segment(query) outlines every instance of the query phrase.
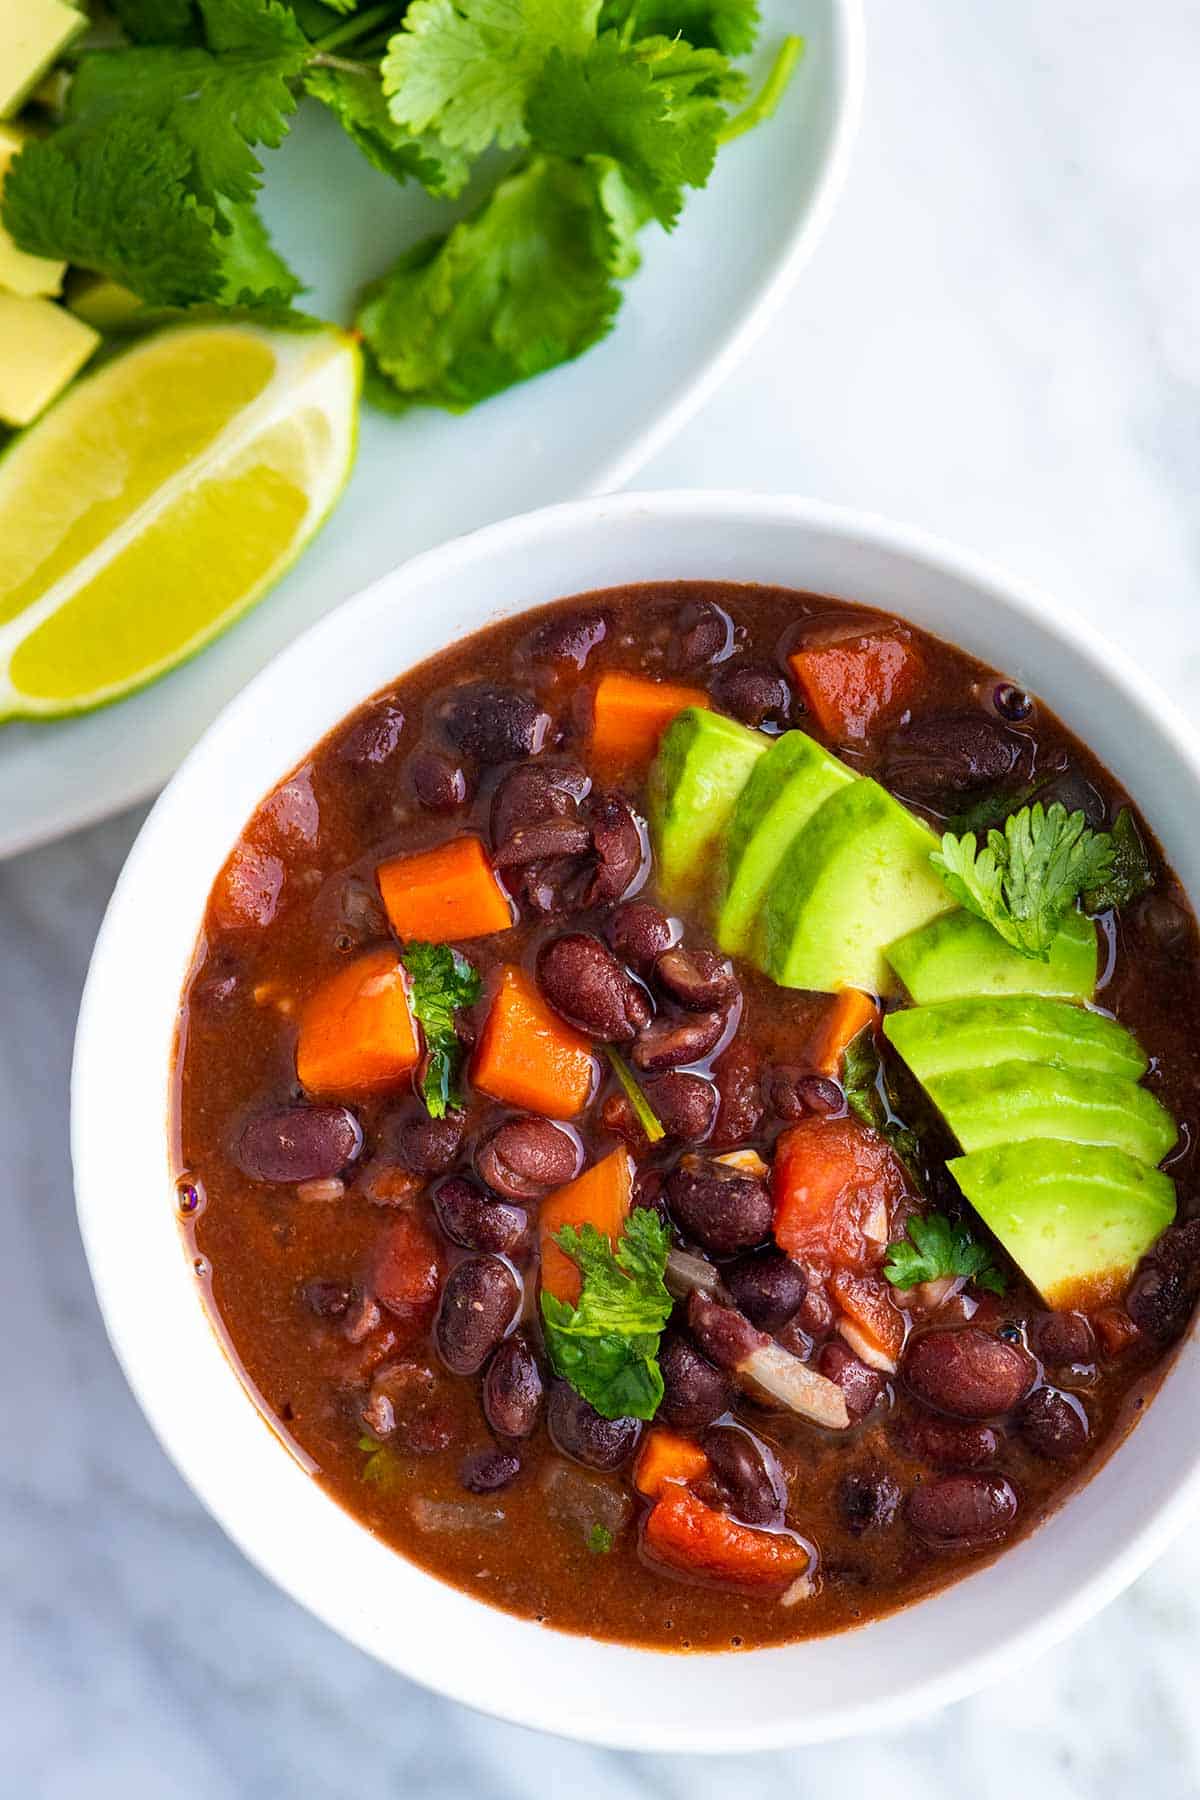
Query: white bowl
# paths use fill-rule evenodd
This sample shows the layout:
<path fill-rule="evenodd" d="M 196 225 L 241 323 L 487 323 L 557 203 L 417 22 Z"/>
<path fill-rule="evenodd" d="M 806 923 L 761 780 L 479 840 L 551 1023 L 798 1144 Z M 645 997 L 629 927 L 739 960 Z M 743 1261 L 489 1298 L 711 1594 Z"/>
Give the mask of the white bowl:
<path fill-rule="evenodd" d="M 892 524 L 794 499 L 684 493 L 611 497 L 550 509 L 500 524 L 415 559 L 317 625 L 273 662 L 219 717 L 161 796 L 130 854 L 99 936 L 82 1006 L 73 1071 L 73 1151 L 82 1231 L 108 1332 L 136 1395 L 166 1450 L 214 1516 L 259 1568 L 330 1625 L 407 1676 L 506 1719 L 593 1741 L 644 1750 L 734 1751 L 808 1742 L 903 1722 L 1025 1664 L 1114 1596 L 1163 1548 L 1200 1496 L 1198 1344 L 1190 1338 L 1134 1436 L 1056 1516 L 992 1565 L 893 1617 L 832 1638 L 739 1654 L 659 1654 L 565 1635 L 495 1610 L 439 1581 L 374 1539 L 302 1472 L 261 1420 L 209 1327 L 179 1235 L 168 1159 L 167 1102 L 178 1003 L 211 883 L 254 804 L 352 707 L 416 661 L 487 622 L 564 594 L 658 578 L 720 578 L 788 585 L 892 609 L 991 663 L 1044 697 L 1132 791 L 1192 895 L 1200 894 L 1200 746 L 1184 722 L 1140 674 L 1082 624 L 958 551 Z"/>

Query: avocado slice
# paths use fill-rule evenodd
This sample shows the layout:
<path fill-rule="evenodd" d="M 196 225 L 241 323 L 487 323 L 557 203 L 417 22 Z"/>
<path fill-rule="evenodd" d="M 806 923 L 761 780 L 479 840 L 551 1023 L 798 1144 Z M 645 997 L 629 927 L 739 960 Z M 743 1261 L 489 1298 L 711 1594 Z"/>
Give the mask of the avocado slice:
<path fill-rule="evenodd" d="M 862 777 L 829 796 L 790 843 L 769 891 L 755 947 L 760 967 L 780 985 L 824 992 L 852 985 L 874 994 L 887 993 L 895 983 L 881 947 L 956 905 L 929 859 L 938 842 L 931 831 L 873 780 Z"/>
<path fill-rule="evenodd" d="M 1145 1072 L 1150 1061 L 1132 1033 L 1109 1016 L 1063 1001 L 1031 996 L 1006 996 L 950 1001 L 898 1011 L 884 1018 L 884 1033 L 921 1083 L 941 1075 L 987 1067 L 990 1063 L 1034 1062 L 1125 1077 L 1136 1082 Z"/>
<path fill-rule="evenodd" d="M 719 946 L 728 953 L 742 953 L 749 944 L 765 895 L 791 841 L 830 794 L 858 779 L 848 767 L 803 732 L 790 731 L 777 738 L 755 765 L 737 800 L 724 839 L 724 894 L 717 911 L 716 935 Z"/>
<path fill-rule="evenodd" d="M 1175 1218 L 1175 1189 L 1169 1177 L 1115 1148 L 1043 1138 L 1027 1143 L 1001 1145 L 954 1159 L 947 1165 L 968 1200 L 1052 1309 L 1094 1308 L 1120 1296 L 1139 1260 Z"/>
<path fill-rule="evenodd" d="M 947 1000 L 985 995 L 1022 995 L 1083 1001 L 1093 998 L 1097 973 L 1096 927 L 1092 921 L 1079 912 L 1068 913 L 1044 963 L 1012 949 L 987 923 L 965 910 L 957 910 L 888 944 L 886 958 L 914 1001 L 921 1006 Z"/>
<path fill-rule="evenodd" d="M 1152 1166 L 1160 1162 L 1177 1140 L 1175 1120 L 1149 1091 L 1124 1077 L 1026 1062 L 1001 1063 L 932 1077 L 922 1084 L 967 1153 L 1003 1144 L 1048 1138 L 1098 1145 L 1110 1145 Z"/>
<path fill-rule="evenodd" d="M 759 758 L 768 750 L 770 738 L 718 713 L 692 706 L 679 713 L 664 730 L 648 779 L 648 814 L 661 894 L 668 902 L 684 899 L 714 880 L 717 847 L 738 796 Z"/>

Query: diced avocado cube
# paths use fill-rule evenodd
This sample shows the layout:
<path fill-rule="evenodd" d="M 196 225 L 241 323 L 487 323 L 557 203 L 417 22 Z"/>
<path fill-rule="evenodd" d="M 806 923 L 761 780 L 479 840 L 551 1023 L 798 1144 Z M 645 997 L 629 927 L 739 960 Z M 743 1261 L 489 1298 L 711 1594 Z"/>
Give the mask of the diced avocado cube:
<path fill-rule="evenodd" d="M 98 331 L 107 333 L 121 331 L 134 323 L 143 309 L 143 303 L 138 295 L 104 275 L 77 271 L 68 279 L 66 303 L 71 312 Z"/>
<path fill-rule="evenodd" d="M 48 300 L 0 293 L 0 421 L 20 427 L 34 420 L 80 370 L 100 342 L 99 334 L 61 307 Z"/>
<path fill-rule="evenodd" d="M 1004 996 L 993 998 L 972 998 L 910 1008 L 888 1014 L 883 1023 L 884 1033 L 921 1083 L 940 1075 L 986 1067 L 996 1062 L 1034 1062 L 1121 1076 L 1136 1082 L 1148 1068 L 1148 1058 L 1132 1033 L 1108 1016 L 1065 1001 L 1031 996 Z"/>
<path fill-rule="evenodd" d="M 781 986 L 831 992 L 850 985 L 878 995 L 889 992 L 895 983 L 881 947 L 956 905 L 929 859 L 938 842 L 929 829 L 874 781 L 863 777 L 831 794 L 792 840 L 770 888 L 754 950 L 764 971 Z"/>
<path fill-rule="evenodd" d="M 738 796 L 756 763 L 772 740 L 723 715 L 691 706 L 676 716 L 664 730 L 648 780 L 648 812 L 660 891 L 672 904 L 716 886 L 719 843 Z"/>
<path fill-rule="evenodd" d="M 0 223 L 0 289 L 23 296 L 49 296 L 59 294 L 66 267 L 65 262 L 34 255 L 19 249 L 5 228 Z M 8 168 L 23 147 L 27 134 L 11 124 L 0 123 L 0 195 Z"/>
<path fill-rule="evenodd" d="M 62 0 L 0 0 L 0 118 L 6 118 L 17 112 L 50 66 L 88 23 L 84 14 Z"/>
<path fill-rule="evenodd" d="M 954 1159 L 947 1165 L 965 1196 L 1052 1309 L 1091 1309 L 1121 1296 L 1139 1260 L 1175 1218 L 1175 1189 L 1169 1177 L 1115 1148 L 1043 1138 L 1026 1143 L 1009 1143 Z"/>
<path fill-rule="evenodd" d="M 1076 911 L 1067 915 L 1045 962 L 1026 956 L 1006 944 L 988 923 L 961 909 L 890 942 L 885 955 L 917 1005 L 976 996 L 1021 995 L 1084 1001 L 1094 995 L 1097 972 L 1096 928 L 1091 920 Z"/>
<path fill-rule="evenodd" d="M 968 1153 L 1003 1144 L 1045 1138 L 1095 1145 L 1110 1145 L 1150 1165 L 1157 1165 L 1175 1144 L 1178 1130 L 1170 1114 L 1149 1091 L 1124 1077 L 1027 1062 L 1009 1062 L 930 1077 L 923 1085 L 962 1147 Z"/>
<path fill-rule="evenodd" d="M 791 841 L 829 794 L 857 779 L 849 768 L 801 731 L 789 731 L 780 736 L 755 764 L 733 810 L 724 841 L 723 896 L 717 911 L 716 936 L 720 947 L 728 953 L 741 953 L 749 944 L 770 884 Z"/>

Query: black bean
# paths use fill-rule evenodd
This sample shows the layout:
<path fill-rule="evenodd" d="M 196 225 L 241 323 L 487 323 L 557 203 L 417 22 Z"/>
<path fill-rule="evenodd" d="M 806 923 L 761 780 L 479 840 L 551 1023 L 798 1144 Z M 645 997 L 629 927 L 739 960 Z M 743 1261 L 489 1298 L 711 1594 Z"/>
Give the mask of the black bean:
<path fill-rule="evenodd" d="M 603 642 L 611 623 L 611 615 L 600 609 L 570 612 L 550 618 L 535 631 L 529 645 L 529 655 L 534 662 L 570 662 L 579 670 L 584 667 L 591 652 Z"/>
<path fill-rule="evenodd" d="M 687 1155 L 667 1178 L 665 1189 L 669 1211 L 686 1235 L 715 1255 L 729 1255 L 755 1246 L 769 1236 L 773 1219 L 773 1206 L 764 1180 L 734 1167 L 701 1156 Z"/>
<path fill-rule="evenodd" d="M 840 1338 L 831 1338 L 823 1345 L 817 1360 L 818 1372 L 841 1388 L 851 1420 L 862 1419 L 875 1406 L 885 1387 L 884 1377 L 853 1354 Z"/>
<path fill-rule="evenodd" d="M 1184 909 L 1164 894 L 1150 893 L 1140 902 L 1135 915 L 1138 926 L 1153 946 L 1172 957 L 1178 957 L 1187 950 L 1190 937 L 1189 919 Z"/>
<path fill-rule="evenodd" d="M 488 1186 L 511 1199 L 522 1200 L 536 1197 L 550 1188 L 566 1185 L 578 1173 L 581 1157 L 579 1146 L 571 1135 L 545 1118 L 528 1115 L 505 1121 L 489 1134 L 475 1150 L 475 1169 Z"/>
<path fill-rule="evenodd" d="M 659 955 L 671 946 L 676 936 L 675 926 L 662 911 L 649 902 L 641 900 L 630 900 L 617 907 L 606 923 L 604 930 L 608 944 L 624 962 L 638 974 L 648 979 Z"/>
<path fill-rule="evenodd" d="M 762 1121 L 764 1106 L 759 1072 L 760 1058 L 756 1046 L 744 1037 L 737 1037 L 722 1051 L 713 1064 L 713 1073 L 719 1096 L 719 1108 L 712 1136 L 715 1143 L 731 1146 L 740 1145 L 755 1135 Z"/>
<path fill-rule="evenodd" d="M 982 1420 L 1012 1411 L 1029 1390 L 1037 1373 L 1034 1361 L 1022 1347 L 1005 1341 L 975 1326 L 962 1329 L 926 1332 L 911 1342 L 904 1355 L 903 1373 L 906 1384 L 919 1400 L 937 1411 L 968 1420 Z"/>
<path fill-rule="evenodd" d="M 641 1072 L 649 1074 L 662 1073 L 703 1059 L 715 1049 L 726 1029 L 728 1016 L 722 1012 L 685 1014 L 674 1016 L 663 1014 L 641 1029 L 630 1052 L 631 1061 Z"/>
<path fill-rule="evenodd" d="M 577 819 L 566 817 L 554 817 L 543 822 L 516 828 L 508 838 L 498 845 L 493 855 L 493 863 L 500 869 L 517 868 L 559 857 L 571 858 L 585 854 L 591 846 L 591 834 L 587 826 Z"/>
<path fill-rule="evenodd" d="M 943 712 L 924 715 L 902 727 L 892 737 L 886 753 L 883 773 L 886 784 L 904 793 L 934 799 L 944 795 L 959 794 L 1012 779 L 1029 761 L 1032 740 L 1013 732 L 983 712 Z"/>
<path fill-rule="evenodd" d="M 599 939 L 580 931 L 560 935 L 544 944 L 538 955 L 536 969 L 538 985 L 549 1004 L 570 1023 L 590 1035 L 609 1042 L 628 1042 L 649 1019 L 651 1009 L 644 993 Z"/>
<path fill-rule="evenodd" d="M 845 1104 L 844 1095 L 838 1083 L 830 1078 L 793 1069 L 778 1067 L 769 1071 L 763 1085 L 772 1110 L 786 1122 L 796 1122 L 811 1115 L 827 1116 L 843 1112 Z"/>
<path fill-rule="evenodd" d="M 492 1199 L 464 1177 L 450 1177 L 437 1185 L 433 1191 L 433 1201 L 438 1220 L 448 1237 L 467 1248 L 499 1254 L 513 1252 L 526 1236 L 528 1225 L 527 1215 L 521 1207 Z"/>
<path fill-rule="evenodd" d="M 645 1088 L 646 1097 L 668 1136 L 684 1142 L 700 1142 L 709 1134 L 716 1114 L 718 1099 L 717 1091 L 710 1082 L 695 1073 L 670 1072 L 647 1081 Z"/>
<path fill-rule="evenodd" d="M 780 1330 L 798 1311 L 805 1297 L 807 1281 L 804 1271 L 782 1252 L 772 1249 L 743 1259 L 725 1272 L 726 1286 L 739 1309 L 760 1329 L 772 1334 Z"/>
<path fill-rule="evenodd" d="M 986 1467 L 995 1461 L 999 1447 L 998 1434 L 992 1427 L 953 1422 L 946 1419 L 920 1414 L 906 1421 L 901 1432 L 904 1443 L 914 1457 L 940 1470 L 962 1470 Z"/>
<path fill-rule="evenodd" d="M 499 1436 L 510 1438 L 526 1438 L 536 1426 L 543 1398 L 543 1381 L 537 1361 L 525 1339 L 519 1334 L 514 1334 L 501 1343 L 488 1365 L 482 1388 L 482 1405 L 487 1422 Z"/>
<path fill-rule="evenodd" d="M 334 1105 L 276 1107 L 255 1116 L 244 1125 L 236 1143 L 235 1158 L 240 1168 L 253 1179 L 266 1182 L 295 1183 L 335 1176 L 357 1157 L 362 1146 L 362 1132 L 356 1117 L 347 1107 Z"/>
<path fill-rule="evenodd" d="M 723 670 L 715 680 L 713 692 L 718 706 L 748 726 L 757 728 L 769 723 L 782 726 L 787 722 L 791 704 L 791 690 L 781 674 L 767 665 L 745 664 Z"/>
<path fill-rule="evenodd" d="M 1157 1342 L 1166 1342 L 1177 1336 L 1186 1326 L 1200 1286 L 1200 1220 L 1192 1220 L 1169 1228 L 1139 1265 L 1126 1298 L 1126 1308 L 1137 1327 Z"/>
<path fill-rule="evenodd" d="M 1010 682 L 1001 682 L 996 686 L 993 696 L 993 703 L 1000 716 L 1012 722 L 1017 722 L 1027 719 L 1033 710 L 1033 701 L 1028 694 Z"/>
<path fill-rule="evenodd" d="M 647 856 L 646 846 L 638 820 L 629 804 L 620 795 L 605 795 L 594 801 L 590 807 L 592 847 L 596 858 L 596 867 L 583 897 L 583 904 L 590 907 L 606 905 L 619 900 L 640 873 Z"/>
<path fill-rule="evenodd" d="M 439 814 L 453 812 L 467 803 L 471 788 L 465 770 L 449 757 L 437 751 L 425 750 L 413 756 L 409 771 L 414 792 L 419 803 L 428 810 Z"/>
<path fill-rule="evenodd" d="M 1095 1334 L 1087 1317 L 1079 1312 L 1048 1312 L 1035 1316 L 1030 1323 L 1030 1335 L 1034 1350 L 1043 1363 L 1052 1368 L 1073 1364 L 1086 1364 L 1095 1360 L 1096 1350 Z"/>
<path fill-rule="evenodd" d="M 506 1333 L 518 1313 L 521 1302 L 521 1290 L 513 1271 L 496 1257 L 478 1255 L 465 1258 L 451 1272 L 445 1283 L 435 1325 L 436 1343 L 443 1361 L 454 1374 L 476 1374 Z"/>
<path fill-rule="evenodd" d="M 391 1430 L 376 1433 L 387 1437 L 414 1455 L 434 1455 L 450 1447 L 458 1432 L 454 1406 L 446 1379 L 429 1366 L 412 1360 L 384 1365 L 374 1376 L 365 1412 L 386 1424 L 390 1415 Z"/>
<path fill-rule="evenodd" d="M 856 1537 L 870 1530 L 885 1529 L 892 1523 L 901 1502 L 901 1490 L 893 1477 L 880 1467 L 873 1466 L 865 1469 L 850 1471 L 841 1478 L 837 1491 L 839 1511 L 848 1530 Z"/>
<path fill-rule="evenodd" d="M 516 831 L 559 818 L 575 818 L 578 803 L 588 792 L 590 781 L 585 772 L 574 763 L 541 762 L 518 767 L 505 774 L 496 787 L 492 798 L 489 827 L 492 844 L 496 846 L 509 842 Z"/>
<path fill-rule="evenodd" d="M 727 1005 L 740 992 L 731 962 L 706 949 L 690 950 L 681 945 L 665 950 L 655 963 L 654 980 L 674 1001 L 691 1011 L 708 1011 Z"/>
<path fill-rule="evenodd" d="M 453 1110 L 438 1120 L 421 1111 L 403 1117 L 390 1124 L 388 1134 L 396 1159 L 405 1170 L 420 1176 L 440 1174 L 451 1168 L 458 1157 L 465 1129 L 465 1115 Z"/>
<path fill-rule="evenodd" d="M 316 1279 L 306 1283 L 302 1291 L 305 1302 L 309 1309 L 316 1317 L 328 1320 L 339 1319 L 345 1316 L 350 1306 L 352 1291 L 349 1285 L 340 1281 L 327 1279 Z"/>
<path fill-rule="evenodd" d="M 656 1415 L 680 1431 L 695 1432 L 711 1423 L 729 1408 L 734 1392 L 726 1376 L 702 1355 L 688 1339 L 677 1332 L 669 1331 L 662 1339 L 658 1356 L 665 1390 Z"/>
<path fill-rule="evenodd" d="M 757 1350 L 766 1346 L 770 1340 L 735 1309 L 712 1300 L 698 1290 L 692 1290 L 687 1303 L 687 1323 L 689 1332 L 704 1355 L 720 1369 L 735 1371 Z"/>
<path fill-rule="evenodd" d="M 551 1386 L 548 1399 L 547 1422 L 551 1439 L 559 1450 L 586 1466 L 608 1470 L 616 1469 L 628 1459 L 637 1444 L 641 1428 L 639 1419 L 626 1417 L 607 1420 L 564 1381 L 555 1381 Z"/>
<path fill-rule="evenodd" d="M 727 1425 L 710 1428 L 702 1438 L 702 1446 L 709 1459 L 712 1475 L 731 1512 L 742 1522 L 754 1526 L 782 1523 L 787 1495 L 778 1471 L 769 1466 L 766 1450 L 750 1433 L 736 1426 Z"/>
<path fill-rule="evenodd" d="M 393 704 L 384 702 L 370 708 L 354 718 L 341 734 L 337 744 L 337 757 L 346 763 L 378 766 L 390 759 L 400 744 L 405 721 L 403 711 Z"/>
<path fill-rule="evenodd" d="M 1108 815 L 1107 802 L 1096 786 L 1077 769 L 1067 768 L 1040 790 L 1037 797 L 1039 802 L 1047 807 L 1056 802 L 1062 804 L 1068 812 L 1082 811 L 1089 826 L 1098 830 L 1106 827 Z"/>
<path fill-rule="evenodd" d="M 530 756 L 541 748 L 549 721 L 530 695 L 487 682 L 466 685 L 453 691 L 441 705 L 440 716 L 445 733 L 454 746 L 483 764 L 494 765 Z"/>
<path fill-rule="evenodd" d="M 478 1494 L 493 1492 L 510 1484 L 520 1472 L 521 1464 L 518 1455 L 494 1446 L 469 1452 L 460 1466 L 459 1478 L 462 1486 L 469 1491 Z"/>
<path fill-rule="evenodd" d="M 675 672 L 713 665 L 729 656 L 733 643 L 733 625 L 729 616 L 720 606 L 708 601 L 689 601 L 682 606 L 674 622 L 668 649 L 668 664 Z"/>
<path fill-rule="evenodd" d="M 974 1546 L 1005 1534 L 1015 1520 L 1018 1505 L 1016 1493 L 1005 1479 L 995 1475 L 956 1474 L 921 1483 L 908 1497 L 907 1518 L 914 1532 L 935 1550 Z"/>
<path fill-rule="evenodd" d="M 1048 1387 L 1043 1387 L 1030 1394 L 1020 1406 L 1018 1425 L 1024 1440 L 1035 1453 L 1044 1459 L 1055 1462 L 1067 1462 L 1076 1459 L 1086 1449 L 1089 1435 L 1089 1420 L 1082 1404 L 1076 1396 Z"/>

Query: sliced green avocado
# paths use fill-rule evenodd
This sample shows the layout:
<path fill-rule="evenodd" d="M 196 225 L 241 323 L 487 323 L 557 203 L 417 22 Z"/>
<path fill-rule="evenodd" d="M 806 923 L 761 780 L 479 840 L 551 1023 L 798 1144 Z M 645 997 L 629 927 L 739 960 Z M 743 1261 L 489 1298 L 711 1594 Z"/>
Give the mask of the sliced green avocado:
<path fill-rule="evenodd" d="M 849 768 L 801 731 L 788 731 L 773 742 L 768 752 L 757 761 L 737 800 L 725 835 L 723 898 L 717 910 L 716 935 L 720 948 L 729 953 L 741 953 L 749 943 L 768 887 L 792 839 L 830 794 L 858 779 Z"/>
<path fill-rule="evenodd" d="M 989 925 L 966 910 L 958 910 L 888 944 L 885 956 L 917 1005 L 984 995 L 1019 995 L 1082 1000 L 1093 998 L 1097 971 L 1096 929 L 1092 921 L 1076 911 L 1066 916 L 1045 963 L 1026 956 L 1007 945 Z"/>
<path fill-rule="evenodd" d="M 1123 1077 L 1025 1062 L 1009 1062 L 932 1077 L 922 1084 L 967 1153 L 1001 1144 L 1046 1138 L 1114 1147 L 1153 1166 L 1160 1162 L 1177 1140 L 1175 1120 L 1148 1090 Z"/>
<path fill-rule="evenodd" d="M 772 740 L 721 714 L 693 707 L 680 712 L 664 730 L 648 779 L 648 813 L 661 895 L 669 901 L 684 899 L 715 880 L 718 843 L 740 792 L 759 758 L 763 756 Z"/>
<path fill-rule="evenodd" d="M 790 844 L 769 891 L 755 947 L 761 968 L 781 986 L 831 992 L 850 985 L 872 993 L 886 993 L 895 984 L 881 948 L 901 933 L 924 923 L 955 904 L 929 859 L 938 842 L 930 830 L 874 781 L 865 777 L 839 789 L 826 799 Z"/>
<path fill-rule="evenodd" d="M 895 1012 L 884 1018 L 884 1033 L 921 1083 L 937 1076 L 985 1067 L 994 1062 L 1035 1062 L 1126 1077 L 1135 1082 L 1146 1072 L 1149 1060 L 1132 1033 L 1109 1016 L 1063 1001 L 1024 995 L 949 1001 Z"/>
<path fill-rule="evenodd" d="M 1112 1147 L 1070 1143 L 1046 1138 L 1023 1144 L 1005 1144 L 954 1159 L 948 1165 L 965 1196 L 1051 1307 L 1064 1309 L 1096 1307 L 1122 1294 L 1138 1261 L 1175 1218 L 1175 1190 L 1170 1178 Z"/>

